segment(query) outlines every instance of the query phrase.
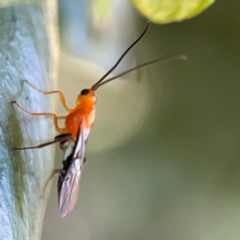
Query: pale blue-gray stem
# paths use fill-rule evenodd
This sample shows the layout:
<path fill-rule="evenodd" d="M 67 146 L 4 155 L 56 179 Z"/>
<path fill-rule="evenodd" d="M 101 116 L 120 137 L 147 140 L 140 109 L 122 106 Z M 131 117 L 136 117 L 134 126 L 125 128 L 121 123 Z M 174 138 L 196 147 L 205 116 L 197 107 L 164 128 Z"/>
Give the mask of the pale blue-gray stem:
<path fill-rule="evenodd" d="M 53 97 L 44 95 L 36 91 L 26 84 L 23 84 L 23 79 L 28 79 L 32 84 L 41 89 L 50 90 L 55 85 L 58 45 L 56 30 L 56 14 L 57 10 L 55 0 L 41 2 L 39 1 L 18 4 L 14 3 L 5 5 L 0 1 L 0 227 L 0 240 L 21 240 L 40 239 L 44 214 L 46 206 L 46 196 L 44 200 L 40 198 L 42 188 L 46 180 L 53 168 L 54 158 L 54 147 L 49 146 L 42 149 L 23 151 L 13 151 L 14 147 L 28 146 L 35 145 L 54 139 L 54 130 L 52 118 L 46 117 L 32 117 L 11 104 L 11 101 L 16 100 L 25 108 L 35 112 L 52 111 L 53 107 Z"/>

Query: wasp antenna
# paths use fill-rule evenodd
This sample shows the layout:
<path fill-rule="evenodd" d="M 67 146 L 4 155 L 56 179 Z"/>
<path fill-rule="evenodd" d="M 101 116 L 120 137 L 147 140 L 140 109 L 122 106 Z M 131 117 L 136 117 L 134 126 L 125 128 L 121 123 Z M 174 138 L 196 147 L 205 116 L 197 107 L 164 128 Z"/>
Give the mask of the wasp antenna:
<path fill-rule="evenodd" d="M 133 71 L 147 66 L 152 65 L 156 63 L 160 63 L 165 62 L 172 60 L 178 60 L 176 59 L 182 60 L 186 60 L 189 58 L 185 55 L 177 55 L 173 56 L 167 56 L 156 59 L 142 64 L 138 65 L 123 72 L 111 78 L 110 78 L 99 84 L 98 84 L 97 88 L 98 88 L 103 85 L 120 77 L 129 73 Z"/>
<path fill-rule="evenodd" d="M 92 90 L 94 90 L 94 91 L 98 88 L 100 83 L 117 67 L 121 61 L 131 48 L 134 48 L 132 47 L 140 41 L 140 40 L 145 34 L 149 26 L 150 22 L 148 21 L 146 26 L 144 30 L 140 36 L 128 47 L 115 64 L 105 75 L 92 86 Z"/>

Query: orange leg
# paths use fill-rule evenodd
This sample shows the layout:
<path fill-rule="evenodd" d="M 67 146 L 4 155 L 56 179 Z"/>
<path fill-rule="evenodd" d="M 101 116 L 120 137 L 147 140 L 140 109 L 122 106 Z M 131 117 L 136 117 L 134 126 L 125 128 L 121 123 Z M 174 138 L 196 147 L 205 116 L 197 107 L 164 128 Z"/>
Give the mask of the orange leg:
<path fill-rule="evenodd" d="M 43 93 L 45 95 L 51 94 L 58 93 L 61 101 L 65 109 L 70 112 L 72 110 L 71 108 L 67 106 L 66 102 L 65 97 L 62 91 L 58 90 L 50 91 L 43 91 L 37 88 L 31 84 L 28 80 L 24 80 L 23 82 L 25 82 L 29 85 L 34 89 L 39 92 Z"/>
<path fill-rule="evenodd" d="M 44 186 L 42 190 L 41 198 L 45 198 L 45 195 L 46 189 L 50 181 L 51 181 L 55 174 L 59 173 L 60 171 L 60 169 L 54 169 L 49 177 L 45 183 Z"/>
<path fill-rule="evenodd" d="M 58 116 L 54 113 L 48 113 L 44 112 L 40 113 L 34 113 L 27 110 L 20 106 L 16 101 L 12 101 L 12 103 L 17 105 L 21 110 L 33 116 L 52 116 L 54 121 L 54 124 L 58 132 L 59 131 L 61 133 L 66 133 L 66 128 L 60 128 L 58 125 L 58 118 L 63 118 L 67 116 Z"/>

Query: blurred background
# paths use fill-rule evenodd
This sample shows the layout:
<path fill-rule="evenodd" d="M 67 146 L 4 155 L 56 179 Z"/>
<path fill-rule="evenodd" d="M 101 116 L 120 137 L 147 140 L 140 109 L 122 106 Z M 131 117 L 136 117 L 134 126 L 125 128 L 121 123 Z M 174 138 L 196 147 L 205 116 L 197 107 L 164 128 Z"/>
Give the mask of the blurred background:
<path fill-rule="evenodd" d="M 106 85 L 98 90 L 97 114 L 96 121 L 89 138 L 86 156 L 88 160 L 83 172 L 79 197 L 75 209 L 64 219 L 60 218 L 57 200 L 57 178 L 54 179 L 45 218 L 42 239 L 47 240 L 57 239 L 86 240 L 156 240 L 160 239 L 175 240 L 236 240 L 240 238 L 240 96 L 240 20 L 239 16 L 240 2 L 219 0 L 207 10 L 195 18 L 181 22 L 162 25 L 151 24 L 147 33 L 141 41 L 128 55 L 112 76 L 135 65 L 166 55 L 175 54 L 185 54 L 189 57 L 188 61 L 175 61 L 154 65 L 125 76 Z M 104 1 L 71 0 L 71 5 L 68 0 L 59 0 L 59 11 L 61 50 L 59 88 L 65 92 L 70 105 L 74 105 L 75 99 L 81 90 L 92 85 L 114 64 L 124 50 L 139 36 L 146 24 L 146 20 L 138 14 L 126 0 Z M 58 151 L 56 158 L 56 168 L 61 166 L 62 152 Z M 58 106 L 59 114 L 64 109 Z"/>

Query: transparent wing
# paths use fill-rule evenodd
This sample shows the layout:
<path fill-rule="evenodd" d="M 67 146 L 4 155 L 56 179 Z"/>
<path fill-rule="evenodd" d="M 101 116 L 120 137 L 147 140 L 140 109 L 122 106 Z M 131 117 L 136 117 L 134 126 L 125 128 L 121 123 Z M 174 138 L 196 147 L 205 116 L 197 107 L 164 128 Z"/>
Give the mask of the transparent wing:
<path fill-rule="evenodd" d="M 73 149 L 70 142 L 68 147 L 71 148 L 71 153 L 66 161 L 66 165 L 63 167 L 62 176 L 60 173 L 58 184 L 58 196 L 60 213 L 61 217 L 65 217 L 69 212 L 71 212 L 74 207 L 78 197 L 80 179 L 84 162 L 85 146 L 86 139 L 84 139 L 86 135 L 84 132 L 84 125 L 82 121 L 79 129 L 76 141 L 72 140 L 74 145 Z M 70 149 L 65 149 L 67 151 Z"/>

